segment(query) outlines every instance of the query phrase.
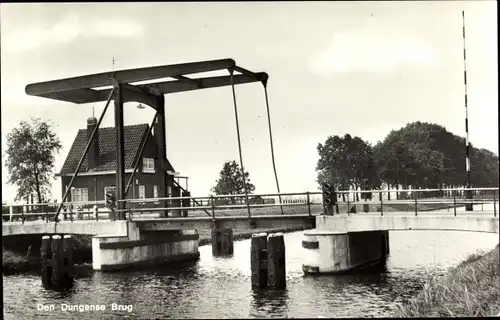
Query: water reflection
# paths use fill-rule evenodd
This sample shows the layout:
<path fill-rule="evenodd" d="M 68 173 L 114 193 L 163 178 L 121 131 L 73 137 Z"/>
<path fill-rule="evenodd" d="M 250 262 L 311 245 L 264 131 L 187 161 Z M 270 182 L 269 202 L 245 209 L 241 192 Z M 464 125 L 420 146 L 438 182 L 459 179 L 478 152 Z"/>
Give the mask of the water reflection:
<path fill-rule="evenodd" d="M 288 289 L 274 290 L 262 289 L 258 288 L 254 288 L 252 291 L 251 309 L 250 316 L 259 318 L 266 317 L 287 317 L 289 312 L 288 308 L 288 304 L 289 298 Z"/>

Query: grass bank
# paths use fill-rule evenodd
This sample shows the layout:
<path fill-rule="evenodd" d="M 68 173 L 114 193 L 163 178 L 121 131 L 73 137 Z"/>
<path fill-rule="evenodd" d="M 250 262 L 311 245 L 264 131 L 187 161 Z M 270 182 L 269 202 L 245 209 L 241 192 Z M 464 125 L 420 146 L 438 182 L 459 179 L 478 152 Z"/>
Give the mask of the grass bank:
<path fill-rule="evenodd" d="M 32 242 L 32 249 L 27 251 L 26 247 L 29 245 L 27 240 L 27 242 L 12 245 L 6 249 L 3 245 L 2 250 L 2 273 L 6 275 L 37 270 L 41 267 L 39 243 Z M 92 260 L 91 236 L 77 235 L 73 235 L 73 257 L 75 265 L 76 264 L 86 263 Z M 40 241 L 39 237 L 35 236 L 36 240 L 31 241 Z"/>
<path fill-rule="evenodd" d="M 395 313 L 395 317 L 481 317 L 500 316 L 500 267 L 499 252 L 500 248 L 497 244 L 495 249 L 485 254 L 474 254 L 440 278 L 434 278 L 425 285 L 419 295 L 404 305 L 399 306 Z"/>
<path fill-rule="evenodd" d="M 3 261 L 2 268 L 3 274 L 11 274 L 19 272 L 23 272 L 35 270 L 40 266 L 40 261 L 35 257 L 28 256 L 22 255 L 6 249 L 2 248 L 2 253 Z"/>

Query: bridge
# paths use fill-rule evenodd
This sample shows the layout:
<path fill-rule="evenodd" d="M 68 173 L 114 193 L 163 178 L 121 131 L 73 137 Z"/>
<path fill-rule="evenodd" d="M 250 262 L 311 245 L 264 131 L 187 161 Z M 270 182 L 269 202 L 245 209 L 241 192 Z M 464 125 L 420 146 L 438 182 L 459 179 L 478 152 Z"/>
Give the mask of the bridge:
<path fill-rule="evenodd" d="M 381 260 L 389 253 L 388 238 L 390 230 L 448 230 L 499 233 L 498 202 L 496 196 L 497 188 L 479 188 L 470 190 L 477 193 L 475 199 L 467 199 L 462 190 L 452 189 L 400 190 L 401 194 L 413 193 L 411 199 L 384 200 L 383 194 L 391 191 L 378 190 L 356 191 L 338 191 L 338 197 L 347 196 L 345 201 L 337 201 L 338 213 L 325 215 L 323 194 L 318 192 L 253 195 L 259 203 L 246 204 L 244 195 L 232 195 L 205 197 L 187 197 L 140 199 L 125 199 L 122 207 L 126 220 L 113 220 L 114 210 L 105 207 L 102 202 L 83 203 L 63 203 L 62 207 L 69 207 L 65 221 L 53 222 L 51 218 L 60 204 L 9 205 L 4 209 L 2 229 L 3 236 L 35 234 L 83 234 L 92 236 L 93 264 L 95 270 L 111 270 L 134 265 L 169 260 L 195 259 L 199 256 L 198 249 L 199 230 L 212 230 L 212 246 L 219 246 L 224 240 L 224 230 L 235 230 L 251 232 L 266 229 L 294 230 L 301 229 L 314 229 L 304 232 L 304 273 L 326 273 L 349 270 Z M 355 195 L 364 193 L 379 194 L 377 199 L 359 201 Z M 182 217 L 161 218 L 162 212 L 182 211 Z M 475 211 L 465 211 L 467 203 L 472 203 Z M 437 193 L 445 193 L 440 197 L 430 196 Z M 159 203 L 167 203 L 168 207 L 160 207 Z M 285 203 L 280 203 L 278 199 L 287 199 Z M 13 210 L 22 206 L 25 210 Z M 175 207 L 183 202 L 186 206 Z"/>
<path fill-rule="evenodd" d="M 433 229 L 444 229 L 498 232 L 498 220 L 496 214 L 498 188 L 483 189 L 409 190 L 396 190 L 396 200 L 390 200 L 391 190 L 339 191 L 334 211 L 330 196 L 317 192 L 288 194 L 280 193 L 274 159 L 267 92 L 268 74 L 264 72 L 253 72 L 240 66 L 232 59 L 214 60 L 116 71 L 30 84 L 24 89 L 29 95 L 79 104 L 107 102 L 93 130 L 88 132 L 87 143 L 60 202 L 56 204 L 5 205 L 2 209 L 2 226 L 3 236 L 38 234 L 92 234 L 93 268 L 99 270 L 109 270 L 146 263 L 198 258 L 199 229 L 211 229 L 212 243 L 215 252 L 232 247 L 232 230 L 287 229 L 316 229 L 307 234 L 302 246 L 314 257 L 304 267 L 305 272 L 324 272 L 348 270 L 381 258 L 388 250 L 388 230 Z M 272 156 L 278 194 L 249 195 L 245 188 L 245 195 L 233 195 L 202 197 L 173 197 L 168 187 L 176 187 L 167 165 L 165 95 L 181 92 L 231 86 L 233 98 L 241 170 L 244 172 L 239 131 L 235 85 L 261 83 L 265 93 Z M 158 199 L 128 199 L 127 193 L 138 169 L 140 161 L 136 162 L 129 180 L 125 184 L 124 102 L 136 102 L 147 105 L 156 111 L 153 121 L 157 126 L 157 151 L 159 170 L 155 171 L 159 182 Z M 109 208 L 101 201 L 71 203 L 66 200 L 77 176 L 84 173 L 81 169 L 91 147 L 96 140 L 99 127 L 112 99 L 113 100 L 116 138 L 115 177 L 116 205 Z M 461 207 L 475 205 L 493 205 L 492 215 L 482 217 L 473 212 L 469 218 L 461 212 Z M 453 216 L 444 218 L 434 210 L 453 208 Z M 199 77 L 195 75 L 208 73 L 221 70 L 229 75 Z M 436 217 L 423 216 L 423 212 L 436 212 Z M 137 159 L 142 159 L 144 149 L 142 147 Z M 372 199 L 371 194 L 379 194 L 379 199 Z M 157 81 L 161 82 L 137 84 L 145 81 Z M 484 209 L 480 215 L 489 214 Z"/>

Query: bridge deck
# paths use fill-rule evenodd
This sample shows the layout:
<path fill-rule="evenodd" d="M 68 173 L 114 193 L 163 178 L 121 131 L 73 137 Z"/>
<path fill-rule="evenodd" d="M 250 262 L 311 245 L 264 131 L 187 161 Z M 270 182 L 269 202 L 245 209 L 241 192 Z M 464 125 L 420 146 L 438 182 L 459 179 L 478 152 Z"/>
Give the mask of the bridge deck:
<path fill-rule="evenodd" d="M 210 217 L 160 218 L 146 217 L 132 220 L 141 230 L 148 231 L 191 229 L 230 228 L 234 229 L 283 228 L 295 228 L 300 227 L 311 228 L 316 225 L 318 229 L 333 228 L 340 228 L 344 230 L 359 231 L 366 229 L 366 225 L 379 224 L 379 228 L 388 228 L 384 230 L 411 229 L 454 229 L 467 230 L 463 223 L 487 224 L 486 229 L 497 233 L 499 217 L 494 215 L 492 211 L 481 211 L 477 212 L 463 211 L 457 211 L 455 216 L 454 210 L 439 212 L 418 212 L 417 216 L 412 212 L 375 212 L 348 214 L 344 213 L 326 216 L 303 214 L 252 216 L 250 220 L 247 216 L 221 216 L 214 219 Z M 127 221 L 93 220 L 63 221 L 56 223 L 52 222 L 48 223 L 39 220 L 22 223 L 18 222 L 3 222 L 2 227 L 3 235 L 57 233 L 92 234 L 96 235 L 121 234 L 126 235 L 126 227 Z M 337 226 L 317 223 L 326 219 L 341 223 Z M 449 228 L 442 223 L 448 223 Z M 478 228 L 472 226 L 473 231 Z M 409 225 L 413 223 L 422 225 Z"/>

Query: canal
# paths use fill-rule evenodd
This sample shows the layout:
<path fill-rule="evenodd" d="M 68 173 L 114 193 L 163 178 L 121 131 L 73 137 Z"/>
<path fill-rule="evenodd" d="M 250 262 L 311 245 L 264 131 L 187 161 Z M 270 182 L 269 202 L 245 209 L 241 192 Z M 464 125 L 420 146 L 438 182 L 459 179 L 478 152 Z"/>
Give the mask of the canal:
<path fill-rule="evenodd" d="M 235 242 L 235 255 L 231 258 L 212 258 L 210 245 L 200 247 L 200 260 L 194 263 L 183 264 L 175 267 L 157 267 L 144 270 L 112 273 L 93 272 L 90 265 L 78 268 L 75 286 L 71 291 L 62 294 L 44 290 L 36 273 L 3 276 L 4 304 L 4 319 L 107 319 L 198 318 L 340 317 L 378 317 L 391 316 L 398 302 L 402 302 L 416 295 L 430 275 L 442 275 L 447 269 L 463 260 L 470 254 L 482 250 L 491 250 L 498 242 L 498 234 L 445 231 L 390 231 L 390 256 L 384 268 L 369 273 L 331 277 L 304 277 L 301 268 L 301 249 L 302 231 L 285 235 L 287 259 L 287 289 L 283 291 L 252 290 L 250 284 L 250 240 Z M 61 305 L 105 305 L 105 311 L 61 311 Z M 53 304 L 55 311 L 38 311 L 42 306 L 50 308 Z M 122 305 L 121 310 L 113 310 L 113 304 Z"/>

